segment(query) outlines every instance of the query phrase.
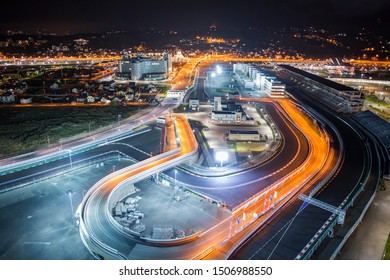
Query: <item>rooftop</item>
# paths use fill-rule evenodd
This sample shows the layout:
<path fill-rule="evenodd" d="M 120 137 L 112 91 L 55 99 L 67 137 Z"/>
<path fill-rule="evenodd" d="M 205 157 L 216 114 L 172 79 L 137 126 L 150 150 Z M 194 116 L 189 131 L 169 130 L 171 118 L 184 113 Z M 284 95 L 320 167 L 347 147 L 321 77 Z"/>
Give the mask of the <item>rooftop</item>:
<path fill-rule="evenodd" d="M 253 131 L 245 130 L 239 131 L 241 130 L 230 130 L 229 133 L 232 134 L 246 134 L 257 135 L 260 133 L 257 131 Z"/>
<path fill-rule="evenodd" d="M 390 154 L 390 123 L 373 113 L 373 112 L 367 110 L 362 112 L 361 112 L 354 115 L 354 117 L 361 125 L 365 127 L 369 130 L 376 136 L 378 137 L 387 151 L 388 157 Z"/>
<path fill-rule="evenodd" d="M 236 112 L 234 111 L 226 111 L 228 110 L 224 111 L 217 111 L 213 110 L 212 113 L 217 114 L 236 114 Z"/>
<path fill-rule="evenodd" d="M 278 65 L 281 67 L 285 69 L 293 72 L 300 75 L 308 78 L 322 84 L 326 86 L 334 89 L 338 91 L 357 91 L 356 89 L 343 85 L 327 79 L 321 77 L 308 72 L 302 70 L 291 66 L 289 65 Z"/>

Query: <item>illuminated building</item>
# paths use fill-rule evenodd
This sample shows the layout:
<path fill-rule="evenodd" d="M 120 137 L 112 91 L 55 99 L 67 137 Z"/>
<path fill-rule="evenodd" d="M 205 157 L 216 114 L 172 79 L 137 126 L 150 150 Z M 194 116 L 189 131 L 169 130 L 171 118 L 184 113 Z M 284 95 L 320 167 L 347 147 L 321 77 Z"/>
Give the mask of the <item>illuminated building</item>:
<path fill-rule="evenodd" d="M 241 105 L 236 104 L 233 102 L 222 102 L 220 97 L 214 97 L 214 109 L 212 112 L 211 117 L 212 121 L 215 121 L 221 123 L 235 123 L 252 124 L 254 123 L 254 119 L 248 116 L 243 109 Z"/>
<path fill-rule="evenodd" d="M 172 67 L 171 58 L 169 54 L 163 54 L 158 57 L 144 57 L 139 54 L 134 57 L 124 56 L 118 63 L 118 70 L 117 77 L 122 78 L 127 78 L 133 80 L 161 80 L 167 78 Z"/>
<path fill-rule="evenodd" d="M 277 97 L 284 96 L 285 92 L 285 85 L 280 81 L 275 78 L 277 77 L 268 76 L 262 72 L 260 68 L 249 64 L 242 63 L 238 63 L 233 65 L 233 71 L 237 76 L 239 82 L 243 85 L 245 89 L 257 89 L 267 94 L 272 97 Z"/>
<path fill-rule="evenodd" d="M 260 141 L 260 135 L 258 131 L 249 131 L 247 130 L 243 131 L 239 130 L 231 130 L 229 131 L 229 135 L 228 137 L 230 141 Z"/>
<path fill-rule="evenodd" d="M 362 109 L 364 101 L 364 96 L 362 92 L 358 90 L 335 82 L 310 73 L 288 65 L 279 65 L 279 75 L 286 79 L 298 84 L 303 88 L 306 88 L 305 92 L 316 98 L 327 106 L 338 112 L 356 112 Z"/>

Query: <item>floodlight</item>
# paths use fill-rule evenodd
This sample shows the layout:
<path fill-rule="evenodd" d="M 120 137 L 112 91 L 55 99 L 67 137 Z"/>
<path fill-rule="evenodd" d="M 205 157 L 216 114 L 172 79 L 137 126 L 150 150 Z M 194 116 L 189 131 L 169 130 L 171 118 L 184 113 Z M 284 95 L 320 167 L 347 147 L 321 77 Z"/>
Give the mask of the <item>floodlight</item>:
<path fill-rule="evenodd" d="M 225 163 L 228 159 L 228 153 L 225 151 L 217 151 L 215 155 L 215 158 L 216 160 L 221 162 L 221 166 L 222 166 L 224 161 Z"/>

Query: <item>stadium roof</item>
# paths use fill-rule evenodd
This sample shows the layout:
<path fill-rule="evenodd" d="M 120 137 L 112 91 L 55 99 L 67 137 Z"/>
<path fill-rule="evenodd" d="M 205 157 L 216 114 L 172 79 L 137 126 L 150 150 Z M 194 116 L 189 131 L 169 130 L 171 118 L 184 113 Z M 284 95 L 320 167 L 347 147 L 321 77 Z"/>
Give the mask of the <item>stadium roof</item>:
<path fill-rule="evenodd" d="M 278 65 L 281 67 L 300 75 L 308 78 L 324 85 L 339 91 L 357 91 L 357 90 L 348 86 L 343 85 L 327 79 L 321 77 L 308 72 L 302 70 L 291 66 L 289 65 Z"/>
<path fill-rule="evenodd" d="M 390 159 L 389 154 L 390 156 L 390 123 L 373 113 L 373 112 L 367 110 L 362 112 L 361 112 L 354 115 L 354 118 L 359 121 L 360 124 L 365 127 L 369 130 L 376 136 L 378 137 L 387 151 L 387 155 Z"/>

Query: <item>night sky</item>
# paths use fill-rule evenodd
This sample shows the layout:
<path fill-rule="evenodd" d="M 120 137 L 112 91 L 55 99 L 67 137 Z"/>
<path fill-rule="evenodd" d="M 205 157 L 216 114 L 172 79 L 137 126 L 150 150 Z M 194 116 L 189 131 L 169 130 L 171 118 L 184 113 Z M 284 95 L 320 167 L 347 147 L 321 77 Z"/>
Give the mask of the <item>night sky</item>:
<path fill-rule="evenodd" d="M 180 31 L 198 29 L 204 29 L 214 23 L 221 29 L 246 28 L 250 27 L 311 26 L 330 28 L 342 26 L 347 29 L 353 27 L 379 23 L 389 26 L 390 0 L 281 0 L 242 0 L 206 1 L 202 0 L 194 1 L 152 1 L 113 0 L 109 1 L 73 0 L 63 1 L 47 0 L 29 1 L 6 1 L 1 4 L 0 31 L 4 32 L 8 29 L 18 29 L 31 32 L 39 28 L 60 34 L 67 32 L 73 33 L 92 32 L 115 30 L 130 30 L 152 27 Z"/>

